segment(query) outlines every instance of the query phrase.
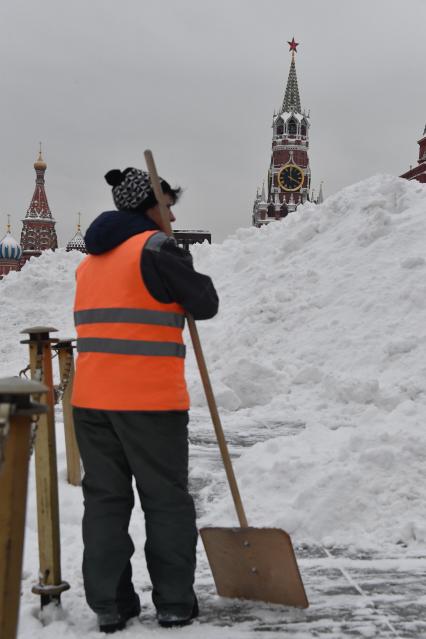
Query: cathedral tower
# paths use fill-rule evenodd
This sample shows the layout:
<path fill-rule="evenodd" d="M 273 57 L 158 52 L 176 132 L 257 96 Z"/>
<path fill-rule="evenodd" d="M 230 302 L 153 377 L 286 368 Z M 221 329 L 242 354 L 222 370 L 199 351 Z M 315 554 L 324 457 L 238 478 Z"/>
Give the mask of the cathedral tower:
<path fill-rule="evenodd" d="M 298 44 L 293 38 L 289 43 L 291 54 L 291 63 L 285 92 L 281 108 L 273 117 L 272 126 L 273 131 L 271 159 L 268 174 L 268 190 L 266 206 L 260 199 L 266 199 L 257 197 L 254 204 L 253 217 L 253 225 L 259 227 L 273 220 L 278 220 L 295 210 L 300 203 L 304 203 L 308 198 L 311 180 L 308 151 L 309 145 L 309 114 L 302 110 L 296 73 L 295 56 Z"/>
<path fill-rule="evenodd" d="M 43 159 L 40 146 L 39 156 L 34 164 L 36 175 L 35 188 L 32 199 L 23 222 L 23 226 L 21 236 L 21 245 L 23 252 L 22 260 L 24 264 L 31 256 L 39 256 L 43 250 L 56 249 L 58 245 L 55 227 L 55 221 L 52 216 L 49 206 L 45 190 L 45 181 L 44 176 L 47 166 L 46 162 Z"/>

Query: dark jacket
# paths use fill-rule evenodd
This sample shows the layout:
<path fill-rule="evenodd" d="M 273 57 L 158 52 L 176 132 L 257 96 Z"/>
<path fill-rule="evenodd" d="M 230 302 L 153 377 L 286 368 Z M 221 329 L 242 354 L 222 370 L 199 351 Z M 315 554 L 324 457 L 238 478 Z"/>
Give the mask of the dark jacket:
<path fill-rule="evenodd" d="M 189 252 L 184 250 L 177 245 L 175 239 L 164 235 L 159 242 L 148 244 L 141 253 L 141 275 L 147 288 L 153 297 L 162 303 L 179 302 L 196 320 L 212 318 L 217 312 L 218 308 L 218 297 L 212 282 L 208 276 L 197 272 L 193 269 L 192 257 Z M 136 234 L 149 230 L 160 230 L 156 224 L 143 214 L 130 211 L 106 211 L 97 217 L 88 228 L 85 235 L 86 248 L 89 254 L 98 255 L 106 252 L 114 248 Z"/>

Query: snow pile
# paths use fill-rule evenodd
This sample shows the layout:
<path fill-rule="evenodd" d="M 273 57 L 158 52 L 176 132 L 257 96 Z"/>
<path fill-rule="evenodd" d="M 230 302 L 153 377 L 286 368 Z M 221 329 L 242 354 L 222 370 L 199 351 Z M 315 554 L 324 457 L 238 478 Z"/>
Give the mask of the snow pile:
<path fill-rule="evenodd" d="M 0 283 L 0 325 L 2 329 L 2 338 L 0 342 L 0 377 L 16 375 L 28 362 L 28 346 L 19 342 L 29 336 L 20 334 L 22 330 L 37 326 L 54 327 L 62 338 L 76 336 L 73 321 L 73 306 L 75 270 L 83 255 L 75 251 L 67 253 L 65 249 L 59 249 L 54 252 L 49 250 L 45 252 L 38 258 L 31 258 L 20 272 L 11 271 Z M 57 334 L 52 333 L 52 338 Z"/>
<path fill-rule="evenodd" d="M 203 246 L 193 248 L 197 267 L 211 274 L 220 293 L 221 305 L 219 317 L 206 325 L 200 324 L 213 375 L 237 396 L 238 406 L 243 408 L 269 402 L 277 394 L 292 392 L 307 385 L 320 384 L 325 398 L 334 402 L 376 403 L 390 408 L 424 388 L 424 367 L 419 352 L 424 341 L 424 310 L 426 306 L 426 191 L 423 185 L 381 175 L 359 183 L 328 199 L 322 206 L 306 205 L 281 223 L 259 229 L 242 229 L 232 238 L 210 250 Z"/>
<path fill-rule="evenodd" d="M 200 327 L 208 361 L 220 403 L 227 410 L 244 409 L 246 423 L 273 422 L 299 421 L 306 425 L 296 437 L 281 437 L 253 446 L 237 464 L 237 472 L 251 524 L 282 526 L 300 538 L 364 545 L 381 545 L 386 542 L 426 542 L 426 498 L 423 478 L 426 459 L 426 438 L 424 424 L 426 401 L 426 187 L 389 176 L 377 176 L 343 190 L 319 207 L 307 204 L 283 222 L 260 229 L 243 229 L 219 246 L 193 248 L 198 268 L 212 274 L 222 299 L 220 317 Z M 219 510 L 222 520 L 236 521 L 230 504 L 225 513 L 221 502 Z M 211 499 L 217 488 L 206 489 L 206 499 Z M 193 388 L 195 402 L 202 399 Z"/>
<path fill-rule="evenodd" d="M 251 441 L 258 441 L 237 461 L 237 473 L 250 524 L 282 526 L 300 540 L 347 544 L 363 547 L 426 542 L 426 503 L 423 477 L 426 459 L 425 409 L 426 397 L 426 187 L 389 176 L 377 176 L 345 189 L 318 207 L 309 203 L 281 222 L 261 229 L 243 228 L 221 245 L 202 245 L 192 248 L 197 269 L 212 275 L 221 299 L 220 313 L 215 319 L 198 326 L 227 433 L 230 437 L 254 434 Z M 4 334 L 0 348 L 0 376 L 15 374 L 27 363 L 26 347 L 18 346 L 20 329 L 44 323 L 59 328 L 61 337 L 74 334 L 72 319 L 74 270 L 82 255 L 61 250 L 31 261 L 20 273 L 11 273 L 0 284 L 0 319 Z M 202 523 L 236 523 L 224 481 L 218 491 L 217 477 L 211 477 L 201 496 L 209 510 Z M 187 373 L 195 413 L 206 416 L 205 403 L 194 359 L 189 348 Z M 206 469 L 192 468 L 193 479 L 208 478 Z M 287 436 L 288 424 L 293 425 L 292 436 Z"/>

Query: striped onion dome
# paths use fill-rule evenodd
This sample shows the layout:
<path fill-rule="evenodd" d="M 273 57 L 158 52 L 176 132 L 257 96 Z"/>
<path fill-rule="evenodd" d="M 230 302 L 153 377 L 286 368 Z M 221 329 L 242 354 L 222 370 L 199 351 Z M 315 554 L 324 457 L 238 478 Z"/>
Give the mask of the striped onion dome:
<path fill-rule="evenodd" d="M 20 245 L 11 234 L 9 230 L 0 242 L 0 259 L 15 260 L 19 260 L 22 254 L 22 250 Z"/>
<path fill-rule="evenodd" d="M 67 251 L 76 250 L 86 253 L 87 252 L 83 235 L 81 234 L 80 230 L 78 230 L 72 239 L 67 243 L 66 248 Z"/>

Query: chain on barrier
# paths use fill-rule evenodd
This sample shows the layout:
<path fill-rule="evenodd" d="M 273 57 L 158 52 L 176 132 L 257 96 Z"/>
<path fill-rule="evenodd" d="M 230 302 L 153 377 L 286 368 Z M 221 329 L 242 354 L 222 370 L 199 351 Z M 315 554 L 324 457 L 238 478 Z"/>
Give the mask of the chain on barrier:
<path fill-rule="evenodd" d="M 37 381 L 42 382 L 43 374 L 43 352 L 41 346 L 37 345 L 36 361 L 33 380 Z M 29 453 L 30 458 L 33 453 L 34 449 L 40 415 L 33 415 L 31 423 L 31 431 Z M 19 372 L 19 377 L 23 377 L 28 378 L 27 372 L 31 370 L 31 366 L 29 363 L 26 367 Z M 41 396 L 34 396 L 35 401 L 39 401 Z"/>
<path fill-rule="evenodd" d="M 0 471 L 4 461 L 4 451 L 9 428 L 10 404 L 0 404 Z M 60 383 L 53 388 L 55 404 L 58 404 L 62 399 L 70 381 L 73 361 L 73 355 L 71 351 L 67 357 Z M 38 346 L 37 353 L 36 362 L 33 379 L 38 382 L 41 382 L 43 378 L 43 350 Z M 34 415 L 31 423 L 30 456 L 33 454 L 37 431 L 40 415 Z M 31 365 L 29 363 L 26 367 L 19 371 L 19 377 L 29 378 L 27 374 L 31 369 Z M 58 352 L 52 358 L 58 357 Z"/>
<path fill-rule="evenodd" d="M 54 387 L 55 403 L 56 405 L 61 401 L 69 383 L 71 375 L 73 359 L 73 355 L 72 352 L 67 354 L 67 359 L 64 367 L 64 371 L 62 376 L 60 384 Z M 52 360 L 53 359 L 58 356 L 58 352 L 52 356 Z"/>
<path fill-rule="evenodd" d="M 67 355 L 67 358 L 60 384 L 55 386 L 54 387 L 54 394 L 55 404 L 57 404 L 61 401 L 70 381 L 73 359 L 72 352 Z M 42 381 L 43 370 L 42 367 L 42 354 L 37 351 L 37 359 L 34 380 L 38 381 Z M 32 368 L 29 363 L 26 368 L 22 369 L 19 373 L 20 377 L 28 378 L 27 372 Z M 56 352 L 52 357 L 52 360 L 59 356 Z"/>
<path fill-rule="evenodd" d="M 73 361 L 73 356 L 72 352 L 68 354 L 60 384 L 54 386 L 54 399 L 55 405 L 61 401 L 70 381 Z M 3 406 L 8 406 L 8 404 L 4 405 L 0 404 L 0 470 L 4 459 L 4 448 L 8 430 L 8 419 L 3 422 L 1 408 Z M 41 382 L 43 377 L 43 355 L 42 350 L 38 345 L 37 350 L 36 363 L 33 380 Z M 38 415 L 33 417 L 30 445 L 30 456 L 32 455 L 34 448 L 38 425 L 40 416 Z M 24 377 L 28 379 L 27 373 L 31 370 L 31 365 L 29 364 L 19 372 L 19 377 Z M 57 353 L 52 356 L 52 360 L 59 355 Z"/>
<path fill-rule="evenodd" d="M 37 344 L 37 352 L 35 369 L 34 374 L 34 380 L 37 381 L 42 382 L 43 374 L 43 357 L 42 348 Z M 33 453 L 34 449 L 40 415 L 34 415 L 32 419 L 31 426 L 31 432 L 29 452 L 29 456 L 31 457 Z M 27 377 L 26 372 L 32 368 L 29 364 L 24 370 L 20 372 L 20 377 L 24 376 Z M 38 395 L 35 399 L 37 401 L 41 400 Z"/>

